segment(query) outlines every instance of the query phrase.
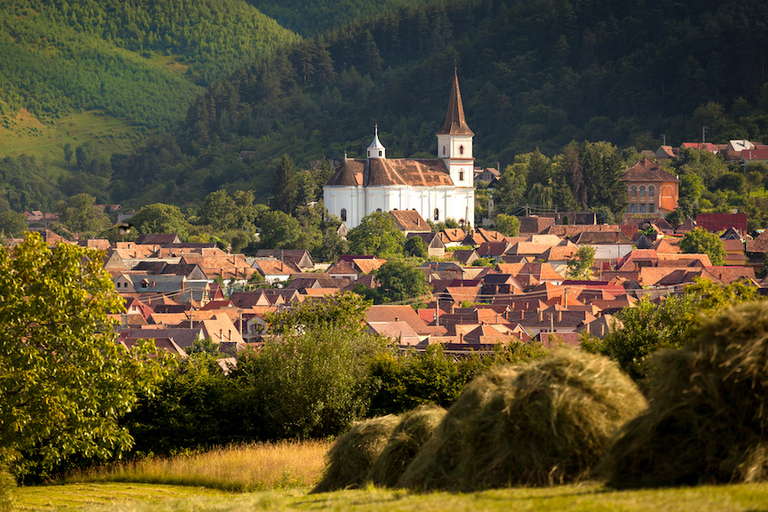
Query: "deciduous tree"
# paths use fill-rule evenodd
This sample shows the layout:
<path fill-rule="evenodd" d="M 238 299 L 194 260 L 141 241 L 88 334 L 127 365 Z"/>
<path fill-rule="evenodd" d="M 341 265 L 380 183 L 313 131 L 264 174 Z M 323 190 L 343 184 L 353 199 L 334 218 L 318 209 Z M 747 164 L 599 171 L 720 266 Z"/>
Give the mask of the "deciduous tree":
<path fill-rule="evenodd" d="M 161 376 L 160 366 L 150 363 L 147 356 L 154 351 L 149 344 L 139 344 L 130 353 L 118 343 L 109 314 L 124 310 L 123 301 L 115 290 L 108 273 L 103 270 L 103 253 L 63 242 L 50 249 L 38 234 L 33 233 L 13 249 L 0 249 L 0 431 L 0 454 L 6 461 L 13 460 L 16 473 L 44 475 L 56 468 L 69 457 L 76 455 L 88 459 L 107 459 L 117 457 L 132 446 L 132 438 L 118 420 L 135 404 L 138 391 L 151 392 Z"/>
<path fill-rule="evenodd" d="M 724 243 L 717 235 L 706 230 L 700 227 L 698 227 L 687 233 L 679 242 L 680 249 L 685 253 L 704 254 L 709 256 L 710 260 L 713 265 L 723 265 L 725 260 L 726 252 L 724 247 Z"/>

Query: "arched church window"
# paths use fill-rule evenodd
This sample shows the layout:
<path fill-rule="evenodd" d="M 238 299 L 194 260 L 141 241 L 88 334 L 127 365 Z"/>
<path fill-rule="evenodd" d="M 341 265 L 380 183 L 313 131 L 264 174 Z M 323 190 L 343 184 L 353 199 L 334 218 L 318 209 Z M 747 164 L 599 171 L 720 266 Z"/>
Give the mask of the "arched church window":
<path fill-rule="evenodd" d="M 459 147 L 459 151 L 460 155 L 463 155 L 464 153 L 464 147 L 463 145 Z"/>
<path fill-rule="evenodd" d="M 345 222 L 347 219 L 347 210 L 342 208 L 340 214 L 341 220 Z"/>
<path fill-rule="evenodd" d="M 377 212 L 382 212 L 382 209 L 381 208 L 377 208 L 376 211 Z"/>
<path fill-rule="evenodd" d="M 442 153 L 445 157 L 446 153 L 446 148 L 444 145 L 442 148 Z"/>
<path fill-rule="evenodd" d="M 434 220 L 439 220 L 439 209 L 437 208 L 435 208 L 434 213 Z"/>

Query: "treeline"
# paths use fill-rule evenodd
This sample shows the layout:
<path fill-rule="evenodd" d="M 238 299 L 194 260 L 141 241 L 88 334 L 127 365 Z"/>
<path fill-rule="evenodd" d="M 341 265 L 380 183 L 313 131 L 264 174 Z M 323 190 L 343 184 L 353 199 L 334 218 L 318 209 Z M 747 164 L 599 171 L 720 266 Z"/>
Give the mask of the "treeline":
<path fill-rule="evenodd" d="M 284 43 L 296 40 L 296 36 L 241 0 L 175 0 L 164 2 L 145 0 L 118 2 L 35 0 L 15 0 L 3 3 L 0 9 L 0 66 L 4 70 L 0 82 L 6 113 L 24 107 L 43 120 L 57 117 L 72 110 L 102 110 L 110 115 L 149 127 L 169 127 L 181 118 L 201 86 L 207 86 L 251 60 L 267 54 Z"/>
<path fill-rule="evenodd" d="M 340 0 L 326 1 L 290 0 L 279 1 L 269 0 L 247 0 L 262 12 L 278 21 L 281 25 L 294 31 L 304 36 L 312 36 L 347 25 L 353 21 L 375 16 L 385 11 L 407 5 L 417 5 L 422 3 L 426 0 L 386 0 L 382 1 L 364 0 Z"/>
<path fill-rule="evenodd" d="M 361 156 L 371 137 L 374 122 L 380 126 L 380 138 L 392 157 L 434 155 L 434 135 L 443 120 L 454 66 L 458 67 L 465 112 L 475 134 L 475 153 L 480 164 L 512 164 L 516 155 L 538 150 L 551 157 L 571 141 L 607 141 L 619 147 L 653 148 L 660 146 L 662 132 L 670 145 L 700 139 L 702 125 L 708 126 L 707 141 L 722 142 L 735 137 L 768 141 L 768 100 L 764 72 L 768 39 L 764 20 L 768 7 L 761 2 L 661 2 L 651 5 L 608 0 L 598 2 L 562 1 L 503 2 L 499 0 L 467 0 L 406 7 L 297 43 L 245 67 L 212 88 L 191 107 L 182 131 L 159 145 L 175 148 L 177 156 L 156 167 L 157 141 L 133 157 L 154 183 L 156 175 L 174 181 L 179 198 L 189 198 L 214 189 L 200 190 L 184 168 L 223 178 L 216 185 L 232 182 L 225 169 L 233 164 L 240 150 L 255 151 L 254 174 L 267 177 L 269 167 L 285 152 L 300 163 L 321 158 L 340 159 L 346 150 L 350 157 Z"/>

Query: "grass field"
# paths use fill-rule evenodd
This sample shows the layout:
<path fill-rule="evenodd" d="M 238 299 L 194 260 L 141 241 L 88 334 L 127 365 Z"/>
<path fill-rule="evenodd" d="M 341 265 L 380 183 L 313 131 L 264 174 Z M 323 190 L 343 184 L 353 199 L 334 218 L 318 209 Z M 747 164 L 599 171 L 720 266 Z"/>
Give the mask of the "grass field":
<path fill-rule="evenodd" d="M 42 123 L 26 110 L 22 109 L 11 117 L 6 118 L 10 125 L 0 124 L 0 158 L 8 156 L 18 157 L 22 154 L 35 157 L 37 161 L 46 163 L 48 178 L 54 178 L 70 167 L 64 160 L 63 148 L 66 143 L 71 143 L 73 153 L 76 147 L 90 140 L 94 143 L 98 154 L 107 160 L 112 153 L 127 153 L 141 140 L 147 135 L 145 129 L 132 126 L 125 122 L 98 112 L 87 112 L 71 114 L 58 120 L 53 124 Z"/>
<path fill-rule="evenodd" d="M 421 494 L 372 488 L 311 495 L 308 488 L 236 494 L 203 488 L 144 484 L 90 483 L 24 488 L 16 491 L 17 509 L 24 511 L 76 510 L 151 511 L 171 512 L 192 511 L 241 512 L 256 510 L 272 510 L 281 511 L 304 510 L 368 511 L 377 512 L 410 511 L 423 512 L 448 510 L 455 511 L 594 511 L 598 510 L 643 511 L 768 511 L 768 484 L 705 486 L 688 488 L 627 491 L 608 491 L 598 484 L 561 486 L 549 488 L 522 488 L 487 491 L 467 494 L 435 493 Z"/>
<path fill-rule="evenodd" d="M 402 511 L 426 512 L 447 510 L 454 511 L 591 511 L 600 510 L 641 511 L 768 511 L 768 483 L 622 491 L 611 490 L 598 483 L 540 488 L 513 488 L 461 494 L 441 492 L 419 493 L 370 487 L 322 494 L 311 494 L 312 487 L 319 479 L 324 467 L 324 456 L 330 444 L 322 442 L 305 442 L 238 446 L 168 459 L 152 458 L 136 463 L 100 468 L 84 473 L 71 475 L 60 484 L 18 488 L 13 493 L 16 510 L 35 511 L 105 510 L 131 512 L 155 511 L 168 512 L 196 511 L 241 512 L 257 510 L 293 511 L 298 510 L 377 511 L 385 512 Z"/>

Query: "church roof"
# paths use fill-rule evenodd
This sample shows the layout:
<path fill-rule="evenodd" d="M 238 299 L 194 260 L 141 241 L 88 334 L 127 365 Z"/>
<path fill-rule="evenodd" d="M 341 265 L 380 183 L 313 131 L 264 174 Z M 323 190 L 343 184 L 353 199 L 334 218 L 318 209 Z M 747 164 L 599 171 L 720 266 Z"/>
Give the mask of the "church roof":
<path fill-rule="evenodd" d="M 439 135 L 443 134 L 454 135 L 467 135 L 472 136 L 474 134 L 468 126 L 465 119 L 459 86 L 457 74 L 455 73 L 454 79 L 450 95 L 448 108 L 445 121 L 442 127 L 437 133 Z"/>
<path fill-rule="evenodd" d="M 354 159 L 346 159 L 328 182 L 326 186 L 381 186 L 398 185 L 421 186 L 453 186 L 454 184 L 447 169 L 440 159 Z M 367 184 L 364 180 L 367 173 Z"/>

